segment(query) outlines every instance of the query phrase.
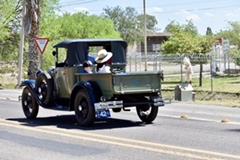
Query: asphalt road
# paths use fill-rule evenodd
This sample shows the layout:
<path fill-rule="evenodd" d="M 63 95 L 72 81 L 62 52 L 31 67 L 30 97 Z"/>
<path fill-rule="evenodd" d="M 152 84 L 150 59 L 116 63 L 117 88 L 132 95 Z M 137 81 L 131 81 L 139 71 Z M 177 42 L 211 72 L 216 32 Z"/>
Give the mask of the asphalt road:
<path fill-rule="evenodd" d="M 37 160 L 72 159 L 84 160 L 99 159 L 123 160 L 127 159 L 146 160 L 166 159 L 170 160 L 189 159 L 240 159 L 240 155 L 239 151 L 240 145 L 239 137 L 240 129 L 240 109 L 215 106 L 207 106 L 191 104 L 177 103 L 169 104 L 164 107 L 160 108 L 158 116 L 154 123 L 146 125 L 140 121 L 134 109 L 130 112 L 112 113 L 112 117 L 106 120 L 98 121 L 91 127 L 87 128 L 77 125 L 73 112 L 52 111 L 41 108 L 37 119 L 33 120 L 27 120 L 22 112 L 20 103 L 13 98 L 6 99 L 1 95 L 10 96 L 0 90 L 0 154 L 0 159 L 5 160 L 20 159 L 27 160 L 33 159 Z M 229 123 L 222 123 L 222 119 L 230 119 Z M 180 118 L 184 115 L 190 118 Z M 10 95 L 16 95 L 19 93 L 15 92 Z"/>

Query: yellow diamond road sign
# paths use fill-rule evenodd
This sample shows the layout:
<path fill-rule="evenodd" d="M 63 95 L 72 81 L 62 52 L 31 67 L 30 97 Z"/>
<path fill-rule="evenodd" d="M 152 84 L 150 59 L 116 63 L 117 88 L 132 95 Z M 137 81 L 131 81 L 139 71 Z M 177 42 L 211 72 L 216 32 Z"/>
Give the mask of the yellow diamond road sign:
<path fill-rule="evenodd" d="M 42 54 L 43 54 L 48 43 L 49 39 L 47 38 L 34 38 L 34 40 L 37 46 L 41 53 Z"/>

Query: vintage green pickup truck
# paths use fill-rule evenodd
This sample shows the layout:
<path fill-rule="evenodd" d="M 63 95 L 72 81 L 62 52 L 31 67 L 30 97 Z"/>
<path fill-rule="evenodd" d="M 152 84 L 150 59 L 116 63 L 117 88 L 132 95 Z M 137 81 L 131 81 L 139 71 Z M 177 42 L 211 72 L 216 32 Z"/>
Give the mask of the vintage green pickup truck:
<path fill-rule="evenodd" d="M 156 118 L 159 106 L 164 106 L 165 102 L 161 94 L 161 80 L 163 79 L 163 75 L 162 71 L 126 72 L 126 52 L 127 44 L 124 40 L 110 39 L 72 39 L 60 42 L 54 46 L 55 50 L 53 54 L 56 58 L 56 63 L 54 67 L 50 67 L 47 72 L 40 70 L 36 73 L 37 77 L 36 80 L 26 80 L 21 83 L 21 86 L 24 86 L 21 99 L 23 112 L 27 118 L 32 119 L 37 117 L 39 106 L 50 109 L 70 111 L 75 111 L 76 118 L 79 124 L 83 126 L 91 126 L 97 118 L 105 118 L 110 116 L 110 108 L 113 112 L 128 111 L 130 107 L 136 107 L 136 110 L 139 117 L 143 122 L 150 123 Z M 95 65 L 91 74 L 82 73 L 83 69 L 83 62 L 88 59 L 88 47 L 104 48 L 113 54 L 110 67 L 111 67 L 111 73 L 95 73 Z M 59 60 L 59 49 L 64 48 L 67 50 L 68 66 Z"/>

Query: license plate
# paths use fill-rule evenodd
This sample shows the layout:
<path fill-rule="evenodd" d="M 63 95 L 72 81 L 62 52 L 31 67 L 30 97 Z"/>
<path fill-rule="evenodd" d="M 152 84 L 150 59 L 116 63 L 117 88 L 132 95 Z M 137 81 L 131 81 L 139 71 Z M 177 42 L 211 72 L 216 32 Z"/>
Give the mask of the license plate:
<path fill-rule="evenodd" d="M 110 117 L 110 112 L 107 108 L 107 110 L 98 110 L 96 113 L 96 118 L 105 118 Z"/>

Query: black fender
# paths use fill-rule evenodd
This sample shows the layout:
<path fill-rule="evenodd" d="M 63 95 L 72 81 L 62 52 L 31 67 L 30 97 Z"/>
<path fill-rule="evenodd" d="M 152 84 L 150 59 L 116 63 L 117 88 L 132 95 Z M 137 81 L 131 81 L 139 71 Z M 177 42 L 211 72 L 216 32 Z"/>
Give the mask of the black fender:
<path fill-rule="evenodd" d="M 40 73 L 44 73 L 44 71 L 40 69 L 36 72 L 36 78 Z"/>
<path fill-rule="evenodd" d="M 48 105 L 52 103 L 53 101 L 53 97 L 54 83 L 52 78 L 50 74 L 46 72 L 42 71 L 43 72 L 39 71 L 39 74 L 38 72 L 37 77 L 35 83 L 35 88 L 38 94 L 39 94 L 43 94 L 41 92 L 43 91 L 40 91 L 40 93 L 39 92 L 38 88 L 40 87 L 41 89 L 41 84 L 43 81 L 44 80 L 47 84 L 47 88 L 45 88 L 46 93 L 47 93 L 44 98 L 44 99 L 41 100 L 43 104 Z"/>
<path fill-rule="evenodd" d="M 100 96 L 101 98 L 102 93 L 100 89 L 100 88 L 96 82 L 90 81 L 80 81 L 76 83 L 73 88 L 71 93 L 70 100 L 70 111 L 74 110 L 74 105 L 73 107 L 75 96 L 80 89 L 84 89 L 84 90 L 89 96 L 93 107 L 95 102 L 99 102 L 100 100 Z"/>
<path fill-rule="evenodd" d="M 20 85 L 20 87 L 27 86 L 31 88 L 35 88 L 35 80 L 24 80 L 26 81 L 22 81 Z"/>

